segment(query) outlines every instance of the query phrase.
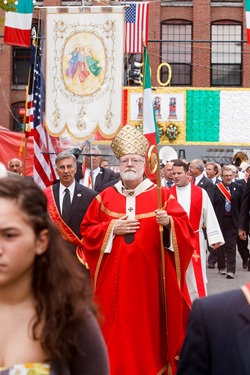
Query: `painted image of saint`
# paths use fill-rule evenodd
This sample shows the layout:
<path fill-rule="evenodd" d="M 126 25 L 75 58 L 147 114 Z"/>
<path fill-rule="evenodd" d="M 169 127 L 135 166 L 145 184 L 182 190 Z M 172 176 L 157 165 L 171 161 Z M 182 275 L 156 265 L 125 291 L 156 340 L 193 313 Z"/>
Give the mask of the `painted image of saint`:
<path fill-rule="evenodd" d="M 71 53 L 72 57 L 71 58 L 68 62 L 69 66 L 66 70 L 66 74 L 72 79 L 74 76 L 76 72 L 77 68 L 78 60 L 79 46 L 77 45 Z"/>
<path fill-rule="evenodd" d="M 95 76 L 99 75 L 102 69 L 99 65 L 99 61 L 94 59 L 92 53 L 93 48 L 91 46 L 87 46 L 86 48 L 83 46 L 77 46 L 71 54 L 72 56 L 70 60 L 69 61 L 69 66 L 66 70 L 66 74 L 71 78 L 75 78 L 74 77 L 77 71 L 80 83 L 84 82 L 87 77 L 91 74 Z"/>
<path fill-rule="evenodd" d="M 138 110 L 137 119 L 142 118 L 143 116 L 143 97 L 139 97 L 137 101 Z"/>
<path fill-rule="evenodd" d="M 95 60 L 93 57 L 92 52 L 93 48 L 91 46 L 87 46 L 89 47 L 86 47 L 86 62 L 88 67 L 90 71 L 94 76 L 98 76 L 100 73 L 102 69 L 102 68 L 97 65 L 99 65 L 99 61 Z"/>
<path fill-rule="evenodd" d="M 63 75 L 66 86 L 72 93 L 79 95 L 91 95 L 101 87 L 105 77 L 105 66 L 106 62 L 105 57 L 105 50 L 100 40 L 96 37 L 87 33 L 80 33 L 70 39 L 66 44 L 63 57 Z"/>
<path fill-rule="evenodd" d="M 154 99 L 154 106 L 155 114 L 157 118 L 161 118 L 161 98 L 158 96 L 157 95 Z"/>
<path fill-rule="evenodd" d="M 177 119 L 176 110 L 176 99 L 175 97 L 171 97 L 170 99 L 169 97 L 169 114 L 168 119 Z"/>

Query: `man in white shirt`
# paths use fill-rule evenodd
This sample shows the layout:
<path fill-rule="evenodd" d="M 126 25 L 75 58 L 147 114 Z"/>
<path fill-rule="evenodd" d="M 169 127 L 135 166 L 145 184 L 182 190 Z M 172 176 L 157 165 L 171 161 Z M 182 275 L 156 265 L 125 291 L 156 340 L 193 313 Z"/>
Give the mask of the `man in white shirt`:
<path fill-rule="evenodd" d="M 196 237 L 196 247 L 186 273 L 186 279 L 191 300 L 193 300 L 198 297 L 203 297 L 207 295 L 206 259 L 206 242 L 204 236 L 203 228 L 206 228 L 208 242 L 211 247 L 215 249 L 225 243 L 211 202 L 205 190 L 189 182 L 190 177 L 187 164 L 180 160 L 176 160 L 173 165 L 172 170 L 173 179 L 175 186 L 170 189 L 170 193 L 173 194 L 186 212 L 193 227 Z"/>
<path fill-rule="evenodd" d="M 119 181 L 119 177 L 112 169 L 106 168 L 100 166 L 101 158 L 101 153 L 99 147 L 95 146 L 88 151 L 89 155 L 86 154 L 81 167 L 79 163 L 77 163 L 77 171 L 75 177 L 76 181 L 77 181 L 82 185 L 92 189 L 98 193 L 105 189 L 105 188 L 113 185 Z"/>
<path fill-rule="evenodd" d="M 168 162 L 162 161 L 163 167 L 161 170 L 161 171 L 163 175 L 162 182 L 162 186 L 164 186 L 168 188 L 171 188 L 174 184 L 172 176 L 172 170 L 173 162 L 171 161 L 166 161 Z"/>

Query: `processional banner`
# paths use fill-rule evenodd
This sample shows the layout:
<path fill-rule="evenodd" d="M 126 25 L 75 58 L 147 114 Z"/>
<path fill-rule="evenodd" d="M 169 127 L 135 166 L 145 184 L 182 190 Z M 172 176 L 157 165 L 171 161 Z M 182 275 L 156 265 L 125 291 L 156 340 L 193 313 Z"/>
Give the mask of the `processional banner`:
<path fill-rule="evenodd" d="M 46 8 L 46 95 L 45 124 L 51 136 L 63 136 L 67 135 L 76 140 L 85 140 L 93 137 L 96 132 L 106 139 L 112 139 L 122 122 L 123 57 L 124 35 L 124 6 L 109 7 L 98 7 L 92 6 L 90 7 Z"/>

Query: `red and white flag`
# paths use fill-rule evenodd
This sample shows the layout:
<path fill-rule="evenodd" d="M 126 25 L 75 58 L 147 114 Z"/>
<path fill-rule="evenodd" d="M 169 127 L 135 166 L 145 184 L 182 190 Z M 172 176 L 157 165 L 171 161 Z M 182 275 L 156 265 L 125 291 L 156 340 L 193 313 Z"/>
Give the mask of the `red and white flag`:
<path fill-rule="evenodd" d="M 151 145 L 157 145 L 159 142 L 159 136 L 158 134 L 155 113 L 153 103 L 151 85 L 151 77 L 150 62 L 146 46 L 144 46 L 143 75 L 143 87 L 144 91 L 143 96 L 143 133 L 148 140 Z"/>
<path fill-rule="evenodd" d="M 125 11 L 125 22 L 126 26 L 125 37 L 125 44 L 124 53 L 143 53 L 143 43 L 147 45 L 148 35 L 148 18 L 149 2 L 126 2 L 125 5 L 127 7 Z"/>
<path fill-rule="evenodd" d="M 247 39 L 247 43 L 250 44 L 250 0 L 245 0 L 245 4 L 246 16 L 246 23 Z"/>
<path fill-rule="evenodd" d="M 4 43 L 7 44 L 26 47 L 29 47 L 31 43 L 31 33 L 32 21 L 33 9 L 34 5 L 33 0 L 19 0 L 15 4 L 16 12 L 10 11 L 6 12 L 5 20 L 4 33 Z"/>
<path fill-rule="evenodd" d="M 58 141 L 58 137 L 52 137 L 47 131 L 42 121 L 45 101 L 45 83 L 41 72 L 40 63 L 37 55 L 37 51 L 34 45 L 32 45 L 32 56 L 28 88 L 28 96 L 26 106 L 26 136 L 33 135 L 34 137 L 34 181 L 43 189 L 53 183 L 56 179 L 56 174 L 54 168 L 54 163 L 56 155 L 56 148 Z"/>

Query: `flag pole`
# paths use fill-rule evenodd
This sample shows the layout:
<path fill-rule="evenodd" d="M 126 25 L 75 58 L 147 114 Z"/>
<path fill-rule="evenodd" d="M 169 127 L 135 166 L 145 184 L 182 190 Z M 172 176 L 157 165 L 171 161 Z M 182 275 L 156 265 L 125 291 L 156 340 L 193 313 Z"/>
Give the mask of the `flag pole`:
<path fill-rule="evenodd" d="M 29 82 L 26 88 L 26 97 L 25 110 L 25 114 L 23 122 L 23 126 L 24 142 L 23 153 L 23 157 L 22 174 L 25 175 L 26 171 L 27 152 L 27 144 L 28 142 L 26 133 L 27 131 L 26 117 L 27 111 L 28 97 L 29 93 L 30 77 L 31 72 L 29 70 L 29 77 L 28 82 Z M 37 47 L 36 44 L 37 35 L 36 34 L 36 30 L 34 26 L 32 29 L 32 43 L 35 48 Z M 21 152 L 21 148 L 20 146 L 20 150 Z"/>
<path fill-rule="evenodd" d="M 150 173 L 155 174 L 156 172 L 157 180 L 157 189 L 158 205 L 158 209 L 161 210 L 162 208 L 161 180 L 160 169 L 160 162 L 158 149 L 156 145 L 152 145 L 149 149 L 147 159 L 148 169 Z M 163 239 L 163 226 L 159 223 L 160 245 L 161 257 L 162 271 L 163 305 L 164 316 L 165 322 L 165 329 L 167 345 L 167 351 L 169 346 L 168 334 L 167 311 L 167 305 L 166 282 L 166 270 L 165 255 L 165 251 Z M 172 367 L 168 362 L 168 375 L 172 375 Z"/>
<path fill-rule="evenodd" d="M 150 64 L 146 46 L 144 41 L 143 68 L 143 86 L 144 90 L 143 109 L 143 130 L 144 134 L 150 142 L 151 146 L 149 149 L 147 157 L 147 164 L 149 173 L 153 175 L 156 180 L 157 187 L 158 209 L 161 210 L 162 208 L 161 177 L 160 172 L 160 165 L 159 154 L 158 149 L 156 144 L 159 142 L 157 131 L 156 120 L 152 100 L 151 83 L 151 79 Z M 169 345 L 167 307 L 166 282 L 166 274 L 165 251 L 163 240 L 163 226 L 159 224 L 160 245 L 162 272 L 162 276 L 163 308 L 165 323 L 165 329 L 167 349 L 168 351 Z M 168 365 L 168 375 L 172 375 L 172 368 L 169 362 Z"/>
<path fill-rule="evenodd" d="M 147 161 L 148 163 L 148 169 L 151 174 L 156 173 L 157 177 L 157 189 L 158 205 L 158 209 L 162 209 L 162 204 L 161 183 L 160 168 L 159 155 L 158 150 L 156 145 L 153 145 L 149 148 Z M 163 226 L 159 224 L 160 240 L 161 250 L 162 270 L 163 290 L 163 294 L 164 314 L 165 318 L 166 316 L 167 311 L 166 296 L 166 284 L 165 286 L 166 278 L 165 256 L 165 252 L 163 240 Z M 167 322 L 167 318 L 166 321 L 166 333 L 168 336 Z"/>

